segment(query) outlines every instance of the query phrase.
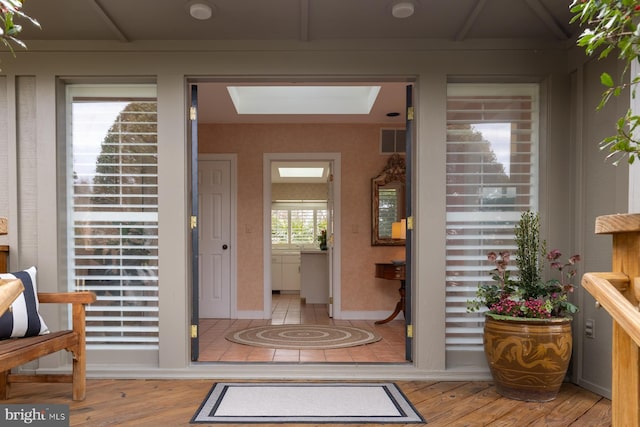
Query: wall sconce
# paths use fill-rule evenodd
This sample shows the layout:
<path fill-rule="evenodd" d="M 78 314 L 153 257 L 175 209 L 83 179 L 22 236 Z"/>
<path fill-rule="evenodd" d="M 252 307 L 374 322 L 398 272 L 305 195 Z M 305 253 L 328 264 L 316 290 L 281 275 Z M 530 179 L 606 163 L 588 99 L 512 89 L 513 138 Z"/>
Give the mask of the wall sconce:
<path fill-rule="evenodd" d="M 406 238 L 406 219 L 402 219 L 401 222 L 396 222 L 392 223 L 392 239 L 396 239 L 405 240 Z"/>

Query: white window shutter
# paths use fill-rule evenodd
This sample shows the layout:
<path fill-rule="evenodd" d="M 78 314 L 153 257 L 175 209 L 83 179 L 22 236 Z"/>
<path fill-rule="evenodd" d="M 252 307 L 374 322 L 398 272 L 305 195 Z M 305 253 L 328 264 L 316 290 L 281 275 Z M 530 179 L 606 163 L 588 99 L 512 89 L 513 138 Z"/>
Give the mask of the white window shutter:
<path fill-rule="evenodd" d="M 69 189 L 71 210 L 69 222 L 69 275 L 72 289 L 94 291 L 98 300 L 87 308 L 86 327 L 88 349 L 158 349 L 159 318 L 158 307 L 158 186 L 157 149 L 157 108 L 154 87 L 115 87 L 110 90 L 104 86 L 73 86 L 68 87 L 71 125 Z"/>
<path fill-rule="evenodd" d="M 487 261 L 487 252 L 507 250 L 515 254 L 514 227 L 523 211 L 537 209 L 538 155 L 538 85 L 502 84 L 498 85 L 450 84 L 448 88 L 447 119 L 447 180 L 446 299 L 446 351 L 483 351 L 482 335 L 484 318 L 482 313 L 467 313 L 467 301 L 473 299 L 479 283 L 491 280 L 489 273 L 494 266 Z"/>

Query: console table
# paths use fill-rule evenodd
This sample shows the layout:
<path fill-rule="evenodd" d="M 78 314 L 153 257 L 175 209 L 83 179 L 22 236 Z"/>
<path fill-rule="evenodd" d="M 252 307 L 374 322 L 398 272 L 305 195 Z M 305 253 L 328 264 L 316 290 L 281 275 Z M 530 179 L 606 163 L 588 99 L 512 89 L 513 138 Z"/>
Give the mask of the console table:
<path fill-rule="evenodd" d="M 388 318 L 375 322 L 375 324 L 384 324 L 394 319 L 402 311 L 404 314 L 405 304 L 405 276 L 406 266 L 405 264 L 385 263 L 376 263 L 375 277 L 391 280 L 399 280 L 400 282 L 399 295 L 400 293 L 400 299 L 397 303 L 394 311 Z"/>

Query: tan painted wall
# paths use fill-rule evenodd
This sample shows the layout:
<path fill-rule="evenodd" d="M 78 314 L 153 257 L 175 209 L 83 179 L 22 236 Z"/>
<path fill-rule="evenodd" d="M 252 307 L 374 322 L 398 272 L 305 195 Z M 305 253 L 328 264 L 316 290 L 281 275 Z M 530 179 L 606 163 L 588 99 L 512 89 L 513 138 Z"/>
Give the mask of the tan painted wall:
<path fill-rule="evenodd" d="M 485 357 L 478 351 L 457 362 L 446 355 L 445 293 L 446 195 L 446 86 L 448 81 L 539 82 L 543 84 L 541 141 L 550 146 L 563 146 L 575 138 L 577 145 L 595 147 L 597 135 L 582 134 L 584 126 L 610 126 L 582 114 L 594 106 L 585 104 L 583 90 L 600 90 L 598 75 L 582 76 L 583 51 L 568 51 L 564 42 L 546 48 L 524 42 L 497 43 L 493 39 L 478 43 L 438 40 L 375 40 L 347 43 L 342 41 L 293 43 L 243 41 L 191 43 L 176 41 L 126 43 L 88 40 L 81 42 L 29 43 L 29 51 L 20 51 L 15 59 L 3 56 L 0 80 L 0 188 L 0 216 L 9 217 L 9 235 L 0 237 L 0 243 L 11 245 L 11 264 L 14 268 L 37 262 L 40 269 L 38 284 L 46 292 L 65 288 L 64 224 L 66 213 L 57 179 L 64 175 L 64 156 L 56 158 L 65 139 L 63 121 L 56 114 L 61 105 L 55 96 L 65 91 L 59 77 L 69 81 L 139 81 L 158 83 L 160 263 L 160 349 L 143 359 L 141 352 L 101 351 L 90 355 L 90 372 L 104 376 L 136 377 L 168 375 L 204 378 L 316 378 L 471 379 L 488 378 Z M 296 79 L 389 79 L 415 82 L 416 114 L 413 293 L 413 362 L 410 367 L 389 365 L 308 366 L 237 366 L 212 364 L 195 367 L 190 361 L 190 313 L 189 193 L 188 96 L 187 83 L 195 76 L 226 80 L 230 77 L 267 79 L 293 75 Z M 567 238 L 589 236 L 590 256 L 579 243 L 575 248 L 585 255 L 584 271 L 599 271 L 593 262 L 601 248 L 610 248 L 610 241 L 593 235 L 593 215 L 624 210 L 617 201 L 621 194 L 610 189 L 624 181 L 624 168 L 614 169 L 593 153 L 587 169 L 572 174 L 567 168 L 569 163 L 585 161 L 578 150 L 572 150 L 570 159 L 555 157 L 549 169 L 561 168 L 561 179 L 548 184 L 546 169 L 541 176 L 546 205 L 567 208 L 549 213 L 551 231 L 562 230 Z M 358 222 L 359 233 L 352 233 L 353 220 L 344 218 L 343 268 L 354 268 L 342 278 L 364 279 L 351 264 L 372 265 L 349 256 L 361 247 L 373 251 L 363 230 L 368 228 L 368 195 L 343 190 L 343 211 L 362 206 L 367 227 Z M 576 192 L 589 194 L 589 202 L 572 203 L 556 184 L 569 180 L 577 186 Z M 262 162 L 239 165 L 244 180 L 261 180 Z M 577 103 L 568 106 L 568 72 L 578 68 Z M 242 129 L 244 144 L 264 138 L 258 127 Z M 322 131 L 318 149 L 329 152 L 332 126 Z M 230 131 L 202 129 L 204 137 L 227 137 Z M 582 371 L 609 369 L 586 359 Z M 344 304 L 354 304 L 352 291 L 344 289 Z M 350 182 L 346 153 L 343 162 L 344 181 Z M 385 289 L 385 296 L 394 301 L 395 289 Z M 351 234 L 358 234 L 363 245 L 357 245 Z M 37 237 L 37 248 L 28 244 L 32 236 Z M 575 354 L 593 350 L 576 346 Z M 31 113 L 25 112 L 25 102 L 33 106 Z M 573 114 L 578 116 L 574 127 L 570 119 Z M 378 259 L 386 261 L 391 256 L 381 255 Z M 574 325 L 580 337 L 581 324 Z M 541 152 L 543 165 L 548 154 Z M 598 199 L 606 194 L 607 204 Z"/>
<path fill-rule="evenodd" d="M 221 125 L 205 124 L 199 126 L 199 145 L 201 153 L 238 153 L 238 185 L 237 208 L 238 240 L 237 244 L 238 262 L 238 310 L 263 310 L 263 245 L 256 242 L 263 240 L 262 214 L 263 210 L 262 177 L 263 153 L 341 152 L 342 201 L 342 256 L 341 291 L 342 311 L 369 311 L 392 310 L 398 299 L 398 283 L 374 278 L 375 263 L 404 258 L 404 247 L 371 247 L 371 181 L 385 166 L 388 156 L 380 154 L 378 146 L 380 125 L 312 124 L 280 124 Z"/>

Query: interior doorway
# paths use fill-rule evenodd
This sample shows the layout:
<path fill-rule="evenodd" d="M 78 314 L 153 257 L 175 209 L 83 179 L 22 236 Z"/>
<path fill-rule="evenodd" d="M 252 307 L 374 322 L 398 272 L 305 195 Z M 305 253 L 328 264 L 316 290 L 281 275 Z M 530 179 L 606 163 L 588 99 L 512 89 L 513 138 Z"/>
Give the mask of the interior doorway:
<path fill-rule="evenodd" d="M 199 333 L 203 348 L 210 349 L 208 339 L 216 341 L 221 347 L 225 344 L 224 337 L 211 338 L 208 329 L 217 329 L 233 324 L 247 323 L 258 324 L 263 321 L 273 321 L 275 311 L 280 309 L 282 302 L 276 300 L 272 292 L 271 248 L 271 163 L 278 161 L 328 161 L 334 170 L 332 196 L 327 199 L 328 210 L 333 212 L 329 235 L 332 243 L 327 253 L 329 257 L 330 299 L 327 316 L 322 322 L 332 321 L 332 317 L 341 321 L 350 321 L 342 313 L 342 235 L 341 176 L 342 172 L 340 146 L 335 144 L 342 139 L 340 135 L 351 126 L 361 127 L 371 126 L 373 130 L 368 138 L 374 145 L 361 148 L 369 155 L 373 152 L 383 160 L 385 153 L 379 153 L 375 141 L 377 132 L 384 127 L 398 128 L 403 126 L 404 114 L 403 106 L 405 82 L 384 82 L 385 87 L 395 94 L 394 108 L 399 114 L 386 114 L 390 104 L 385 103 L 385 115 L 378 111 L 375 125 L 364 124 L 372 118 L 349 115 L 333 115 L 329 117 L 317 115 L 296 116 L 266 115 L 250 115 L 240 117 L 241 123 L 236 123 L 228 116 L 234 114 L 226 92 L 229 82 L 208 80 L 198 83 L 200 94 L 200 105 L 197 116 L 203 127 L 200 133 L 205 135 L 198 157 L 227 153 L 233 153 L 238 156 L 239 189 L 234 194 L 239 197 L 236 232 L 251 240 L 251 252 L 255 252 L 253 245 L 260 244 L 262 255 L 262 273 L 247 281 L 247 272 L 254 274 L 258 263 L 238 262 L 238 254 L 232 256 L 236 273 L 244 276 L 235 282 L 231 280 L 231 311 L 228 318 L 215 319 L 215 326 L 208 321 L 200 323 Z M 363 198 L 358 206 L 367 208 L 358 219 L 349 221 L 349 237 L 361 234 L 367 248 L 365 253 L 384 250 L 369 248 L 370 228 L 367 224 L 370 213 L 370 180 L 378 171 L 378 165 L 357 179 L 365 185 L 353 194 Z M 278 143 L 277 150 L 257 147 L 262 137 L 270 133 L 270 127 L 285 126 L 290 134 L 303 134 L 311 127 L 317 137 L 329 129 L 333 134 L 326 145 L 323 141 L 310 142 L 315 138 L 300 137 L 298 142 Z M 255 190 L 254 184 L 241 183 L 246 179 L 255 177 L 258 165 L 255 161 L 258 155 L 262 156 L 261 226 L 247 216 L 256 202 L 255 196 L 246 195 L 246 189 Z M 253 286 L 258 280 L 262 286 L 262 310 L 246 309 L 249 300 L 256 296 L 247 294 L 247 283 Z M 245 141 L 234 139 L 224 146 L 218 144 L 228 138 L 229 128 L 234 128 L 241 137 L 252 136 Z M 350 265 L 364 264 L 371 266 L 371 254 L 366 262 L 355 262 L 351 257 Z M 389 328 L 396 326 L 404 334 L 404 322 L 398 319 L 399 325 L 389 324 Z M 197 361 L 213 361 L 218 360 L 205 354 Z M 387 316 L 376 313 L 371 316 L 371 322 Z M 356 250 L 351 253 L 352 257 L 362 256 L 365 252 Z M 395 345 L 405 349 L 404 342 L 393 341 Z M 349 312 L 347 316 L 363 318 L 360 314 Z M 260 240 L 256 239 L 255 230 L 262 230 Z M 298 312 L 302 311 L 289 301 L 288 305 Z M 226 102 L 226 109 L 233 112 L 219 113 Z M 346 139 L 347 145 L 352 143 L 352 135 Z M 376 285 L 386 291 L 389 285 Z M 254 86 L 264 82 L 251 82 Z M 304 311 L 315 308 L 309 305 Z M 203 95 L 210 88 L 212 93 Z M 231 248 L 238 248 L 238 241 Z M 397 302 L 393 291 L 393 303 Z M 388 304 L 379 309 L 385 311 Z M 240 256 L 247 256 L 244 250 Z M 209 102 L 215 98 L 214 105 Z M 383 255 L 387 259 L 396 259 Z"/>
<path fill-rule="evenodd" d="M 264 157 L 263 169 L 264 219 L 264 261 L 265 269 L 264 296 L 265 318 L 272 318 L 272 293 L 294 294 L 306 299 L 305 291 L 310 295 L 323 295 L 322 300 L 313 300 L 318 304 L 325 304 L 328 317 L 340 317 L 340 298 L 341 270 L 340 255 L 341 232 L 340 221 L 341 205 L 340 201 L 341 165 L 341 153 L 266 153 Z M 304 277 L 305 261 L 314 262 L 321 256 L 326 270 L 323 278 L 314 281 Z M 298 176 L 287 179 L 278 176 L 278 170 L 287 167 L 293 169 L 319 170 L 316 178 Z M 326 250 L 321 252 L 317 238 L 323 229 L 326 234 Z M 286 224 L 286 229 L 279 233 L 282 224 Z M 315 280 L 320 271 L 315 271 Z"/>

